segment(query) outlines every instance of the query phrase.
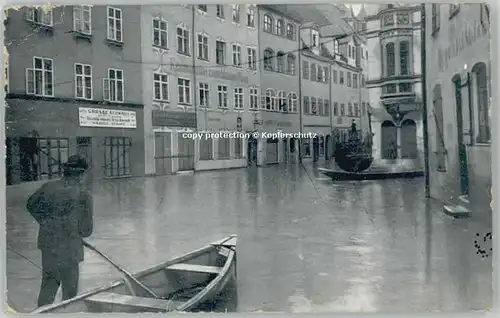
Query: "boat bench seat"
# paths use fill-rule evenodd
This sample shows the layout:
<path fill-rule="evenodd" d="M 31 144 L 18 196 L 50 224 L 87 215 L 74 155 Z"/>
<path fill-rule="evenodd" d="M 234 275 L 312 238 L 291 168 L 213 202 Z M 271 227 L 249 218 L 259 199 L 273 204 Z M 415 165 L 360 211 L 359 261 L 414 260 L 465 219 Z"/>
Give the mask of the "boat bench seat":
<path fill-rule="evenodd" d="M 85 299 L 85 302 L 90 304 L 95 303 L 102 305 L 110 305 L 114 307 L 121 307 L 135 309 L 130 311 L 139 312 L 149 311 L 156 312 L 164 312 L 168 310 L 174 310 L 185 302 L 180 301 L 176 301 L 143 297 L 107 292 L 102 292 Z"/>
<path fill-rule="evenodd" d="M 173 270 L 184 271 L 201 273 L 216 274 L 220 274 L 222 269 L 222 267 L 213 266 L 199 265 L 195 264 L 177 263 L 179 264 L 174 264 L 167 267 L 165 268 L 168 270 Z"/>

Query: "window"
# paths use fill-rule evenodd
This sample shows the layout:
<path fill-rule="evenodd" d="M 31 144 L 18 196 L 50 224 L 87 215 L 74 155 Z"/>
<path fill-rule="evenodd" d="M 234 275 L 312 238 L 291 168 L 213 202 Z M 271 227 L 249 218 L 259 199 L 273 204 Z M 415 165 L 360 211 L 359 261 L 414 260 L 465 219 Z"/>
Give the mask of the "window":
<path fill-rule="evenodd" d="M 224 10 L 223 5 L 216 5 L 216 16 L 219 18 L 223 19 L 225 18 L 224 14 Z"/>
<path fill-rule="evenodd" d="M 250 103 L 249 108 L 252 109 L 258 109 L 258 100 L 259 102 L 258 95 L 258 89 L 256 88 L 250 88 L 249 91 L 249 97 Z"/>
<path fill-rule="evenodd" d="M 400 47 L 400 74 L 403 75 L 408 75 L 409 73 L 409 42 L 405 41 L 399 43 Z"/>
<path fill-rule="evenodd" d="M 289 112 L 293 113 L 297 113 L 298 109 L 298 99 L 296 94 L 292 92 L 288 94 L 288 98 Z"/>
<path fill-rule="evenodd" d="M 28 95 L 43 96 L 54 97 L 54 79 L 53 60 L 49 58 L 35 57 L 34 56 L 32 68 L 28 68 L 26 71 L 26 84 L 27 88 L 26 90 Z"/>
<path fill-rule="evenodd" d="M 276 22 L 276 34 L 280 35 L 284 35 L 284 24 L 283 20 L 279 19 Z"/>
<path fill-rule="evenodd" d="M 199 59 L 207 61 L 209 60 L 209 51 L 208 38 L 207 36 L 202 34 L 198 34 L 198 59 Z"/>
<path fill-rule="evenodd" d="M 382 86 L 382 94 L 393 94 L 397 93 L 397 88 L 396 84 L 387 84 Z"/>
<path fill-rule="evenodd" d="M 338 103 L 336 102 L 334 102 L 333 110 L 333 114 L 334 116 L 338 116 Z"/>
<path fill-rule="evenodd" d="M 124 102 L 124 85 L 123 70 L 110 68 L 108 71 L 108 78 L 103 79 L 103 87 L 104 93 L 103 91 L 104 100 L 112 102 Z"/>
<path fill-rule="evenodd" d="M 394 43 L 388 43 L 387 45 L 386 43 L 387 69 L 387 76 L 394 76 L 395 74 L 395 58 Z"/>
<path fill-rule="evenodd" d="M 160 73 L 154 73 L 153 75 L 154 91 L 154 99 L 160 101 L 168 101 L 169 99 L 169 90 L 168 75 Z"/>
<path fill-rule="evenodd" d="M 432 4 L 432 34 L 434 34 L 438 32 L 440 28 L 440 4 Z"/>
<path fill-rule="evenodd" d="M 153 21 L 153 45 L 157 47 L 166 48 L 168 47 L 168 33 L 167 22 L 163 20 L 158 18 L 154 18 Z"/>
<path fill-rule="evenodd" d="M 348 103 L 348 116 L 352 117 L 353 115 L 353 107 L 351 103 Z"/>
<path fill-rule="evenodd" d="M 326 83 L 329 81 L 329 68 L 327 67 L 323 67 L 323 82 Z"/>
<path fill-rule="evenodd" d="M 83 99 L 90 100 L 93 98 L 92 83 L 92 67 L 91 65 L 76 63 L 75 66 L 75 98 L 79 99 Z"/>
<path fill-rule="evenodd" d="M 274 68 L 274 52 L 270 49 L 266 49 L 264 52 L 264 69 L 267 70 L 272 71 Z"/>
<path fill-rule="evenodd" d="M 353 74 L 353 88 L 357 88 L 358 86 L 358 76 L 357 74 Z"/>
<path fill-rule="evenodd" d="M 333 83 L 337 84 L 338 72 L 337 70 L 333 70 Z"/>
<path fill-rule="evenodd" d="M 238 23 L 240 23 L 240 5 L 236 4 L 233 4 L 232 12 L 232 16 L 233 22 Z"/>
<path fill-rule="evenodd" d="M 232 46 L 233 66 L 241 67 L 241 46 L 238 44 L 233 44 Z"/>
<path fill-rule="evenodd" d="M 364 75 L 361 75 L 361 87 L 365 87 L 365 79 Z"/>
<path fill-rule="evenodd" d="M 108 19 L 107 24 L 107 38 L 110 40 L 118 42 L 122 42 L 123 41 L 122 36 L 122 13 L 121 9 L 110 7 L 108 7 L 107 14 Z"/>
<path fill-rule="evenodd" d="M 283 91 L 279 91 L 277 95 L 277 102 L 276 109 L 273 110 L 275 110 L 284 112 L 288 112 L 287 101 L 285 94 Z"/>
<path fill-rule="evenodd" d="M 188 55 L 190 54 L 189 35 L 189 30 L 183 27 L 177 27 L 177 52 L 184 55 Z"/>
<path fill-rule="evenodd" d="M 83 34 L 91 35 L 91 6 L 87 5 L 75 5 L 73 8 L 73 16 L 74 30 Z"/>
<path fill-rule="evenodd" d="M 243 88 L 234 88 L 234 108 L 237 109 L 243 109 L 244 107 L 244 95 Z"/>
<path fill-rule="evenodd" d="M 264 30 L 267 32 L 272 32 L 273 25 L 273 21 L 271 16 L 267 15 L 265 15 L 264 18 Z"/>
<path fill-rule="evenodd" d="M 62 163 L 64 163 L 68 160 L 69 152 L 68 139 L 64 138 L 59 139 L 47 138 L 39 138 L 38 141 L 38 151 L 37 151 L 39 158 L 39 177 L 46 176 L 50 179 L 57 178 L 62 176 Z M 19 144 L 26 144 L 22 137 Z"/>
<path fill-rule="evenodd" d="M 349 72 L 347 72 L 347 87 L 352 87 L 352 82 L 351 73 Z"/>
<path fill-rule="evenodd" d="M 355 117 L 359 117 L 359 107 L 357 103 L 354 103 L 354 115 Z"/>
<path fill-rule="evenodd" d="M 252 48 L 247 48 L 248 67 L 248 68 L 252 70 L 256 70 L 257 68 L 257 60 L 256 49 Z"/>
<path fill-rule="evenodd" d="M 288 39 L 293 40 L 294 40 L 294 25 L 290 23 L 288 24 L 287 25 L 287 30 L 286 35 Z"/>
<path fill-rule="evenodd" d="M 329 116 L 330 112 L 330 103 L 328 99 L 325 99 L 324 102 L 324 116 Z"/>
<path fill-rule="evenodd" d="M 476 141 L 479 143 L 489 143 L 491 140 L 491 121 L 490 98 L 490 94 L 488 88 L 488 78 L 486 65 L 482 63 L 474 65 L 473 70 L 471 75 L 476 78 L 475 93 L 475 102 L 477 109 L 477 126 L 478 124 Z"/>
<path fill-rule="evenodd" d="M 342 71 L 340 71 L 339 83 L 342 85 L 344 84 L 344 72 Z"/>
<path fill-rule="evenodd" d="M 312 30 L 312 42 L 311 42 L 313 47 L 319 47 L 319 32 L 316 30 Z"/>
<path fill-rule="evenodd" d="M 243 157 L 243 139 L 241 138 L 234 138 L 234 152 L 235 158 L 237 158 L 238 159 Z"/>
<path fill-rule="evenodd" d="M 206 135 L 200 139 L 200 160 L 213 160 L 213 138 L 208 134 Z"/>
<path fill-rule="evenodd" d="M 207 6 L 206 4 L 204 5 L 198 5 L 198 9 L 204 12 L 207 12 Z"/>
<path fill-rule="evenodd" d="M 317 113 L 317 108 L 316 99 L 315 97 L 311 97 L 311 113 L 312 115 L 316 115 Z"/>
<path fill-rule="evenodd" d="M 285 73 L 286 69 L 286 67 L 285 54 L 282 52 L 278 52 L 277 57 L 277 71 L 281 73 Z"/>
<path fill-rule="evenodd" d="M 228 138 L 226 138 L 222 137 L 224 138 L 219 138 L 217 139 L 218 143 L 218 159 L 229 159 L 230 157 L 230 139 Z"/>
<path fill-rule="evenodd" d="M 303 63 L 303 71 L 302 69 L 303 74 L 303 78 L 305 79 L 309 79 L 309 62 L 305 61 Z"/>
<path fill-rule="evenodd" d="M 42 25 L 49 26 L 53 26 L 53 11 L 51 10 L 44 10 L 41 8 L 31 7 L 27 7 L 26 10 L 26 19 L 29 21 Z"/>
<path fill-rule="evenodd" d="M 318 98 L 318 108 L 317 115 L 322 116 L 323 116 L 323 100 L 320 98 Z"/>
<path fill-rule="evenodd" d="M 362 116 L 364 116 L 366 113 L 366 103 L 364 102 L 362 102 L 361 115 Z"/>
<path fill-rule="evenodd" d="M 204 83 L 200 82 L 199 85 L 199 101 L 200 107 L 209 107 L 209 87 L 208 83 Z"/>
<path fill-rule="evenodd" d="M 318 77 L 317 72 L 317 68 L 316 64 L 312 63 L 311 62 L 310 72 L 311 70 L 311 75 L 310 80 L 312 81 L 316 81 Z"/>
<path fill-rule="evenodd" d="M 265 106 L 267 110 L 271 110 L 275 109 L 275 103 L 276 103 L 275 99 L 276 99 L 274 91 L 271 89 L 267 89 L 266 92 L 265 102 Z"/>
<path fill-rule="evenodd" d="M 226 57 L 226 43 L 222 41 L 216 41 L 216 64 L 221 65 L 225 65 L 226 63 L 225 59 Z"/>
<path fill-rule="evenodd" d="M 191 80 L 187 79 L 178 78 L 178 103 L 183 104 L 191 104 Z"/>
<path fill-rule="evenodd" d="M 303 114 L 307 115 L 308 114 L 310 113 L 310 106 L 309 102 L 310 100 L 308 96 L 304 96 L 303 99 Z"/>
<path fill-rule="evenodd" d="M 221 108 L 228 108 L 228 87 L 225 85 L 218 85 L 218 107 Z"/>
<path fill-rule="evenodd" d="M 104 168 L 106 177 L 116 177 L 127 176 L 131 175 L 130 162 L 131 147 L 132 143 L 130 137 L 105 137 L 105 156 L 104 160 L 105 164 Z"/>
<path fill-rule="evenodd" d="M 295 75 L 295 57 L 294 55 L 290 53 L 287 57 L 287 73 L 291 75 Z"/>
<path fill-rule="evenodd" d="M 341 103 L 340 108 L 340 116 L 345 116 L 345 104 L 343 103 Z"/>
<path fill-rule="evenodd" d="M 400 93 L 404 93 L 411 92 L 412 91 L 412 87 L 411 83 L 400 83 L 399 86 L 399 91 Z"/>
<path fill-rule="evenodd" d="M 255 7 L 252 5 L 248 5 L 247 8 L 247 26 L 251 27 L 255 27 Z"/>
<path fill-rule="evenodd" d="M 339 48 L 339 44 L 338 40 L 334 40 L 334 55 L 338 55 L 340 53 Z"/>

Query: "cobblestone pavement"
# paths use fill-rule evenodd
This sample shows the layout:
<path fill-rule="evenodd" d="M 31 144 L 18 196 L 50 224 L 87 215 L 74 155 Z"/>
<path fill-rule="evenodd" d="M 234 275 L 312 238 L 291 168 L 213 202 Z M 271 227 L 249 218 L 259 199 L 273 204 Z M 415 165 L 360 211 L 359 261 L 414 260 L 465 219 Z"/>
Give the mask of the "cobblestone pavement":
<path fill-rule="evenodd" d="M 482 235 L 488 230 L 483 225 L 466 220 L 453 220 L 441 214 L 441 204 L 424 199 L 423 179 L 331 183 L 310 166 L 306 170 L 297 166 L 273 166 L 261 169 L 255 168 L 197 173 L 192 175 L 105 181 L 94 185 L 95 217 L 95 232 L 89 240 L 130 271 L 136 271 L 187 252 L 232 233 L 239 234 L 238 259 L 238 311 L 319 312 L 362 312 L 453 311 L 481 310 L 492 307 L 492 259 L 479 257 L 474 246 L 477 232 Z M 7 216 L 7 282 L 9 302 L 17 309 L 27 311 L 35 307 L 40 280 L 40 255 L 36 247 L 37 226 L 25 210 L 24 198 L 30 193 L 21 194 L 16 190 L 16 199 L 8 199 Z M 87 250 L 81 269 L 81 291 L 118 278 L 120 274 L 98 256 Z"/>

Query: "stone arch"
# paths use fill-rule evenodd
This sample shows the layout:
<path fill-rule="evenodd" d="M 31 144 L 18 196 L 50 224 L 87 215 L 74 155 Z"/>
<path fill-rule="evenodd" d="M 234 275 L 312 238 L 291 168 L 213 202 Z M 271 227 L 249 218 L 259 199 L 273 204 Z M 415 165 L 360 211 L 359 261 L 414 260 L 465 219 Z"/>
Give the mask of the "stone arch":
<path fill-rule="evenodd" d="M 401 159 L 417 159 L 417 126 L 415 121 L 411 119 L 405 119 L 401 124 L 400 132 L 401 136 Z"/>
<path fill-rule="evenodd" d="M 382 159 L 397 159 L 397 128 L 392 121 L 384 121 L 381 126 L 381 155 Z"/>

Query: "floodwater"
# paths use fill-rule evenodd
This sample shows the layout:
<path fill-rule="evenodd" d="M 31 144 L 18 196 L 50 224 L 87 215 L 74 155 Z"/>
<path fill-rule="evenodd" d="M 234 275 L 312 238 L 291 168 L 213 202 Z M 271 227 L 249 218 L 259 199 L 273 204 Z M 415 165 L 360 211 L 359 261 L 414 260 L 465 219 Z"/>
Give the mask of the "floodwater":
<path fill-rule="evenodd" d="M 233 233 L 238 235 L 238 312 L 405 312 L 485 310 L 492 307 L 492 258 L 480 258 L 474 246 L 477 232 L 482 236 L 492 228 L 469 220 L 454 220 L 442 214 L 441 205 L 424 199 L 423 179 L 352 182 L 333 182 L 321 176 L 313 166 L 272 166 L 265 168 L 255 168 L 197 173 L 193 175 L 114 180 L 94 184 L 95 226 L 93 234 L 88 240 L 130 271 L 134 272 L 185 253 Z M 40 254 L 36 247 L 37 226 L 26 211 L 24 202 L 8 199 L 7 216 L 7 285 L 9 302 L 21 312 L 35 309 L 40 279 Z M 87 249 L 81 268 L 81 292 L 121 277 L 118 271 Z"/>

